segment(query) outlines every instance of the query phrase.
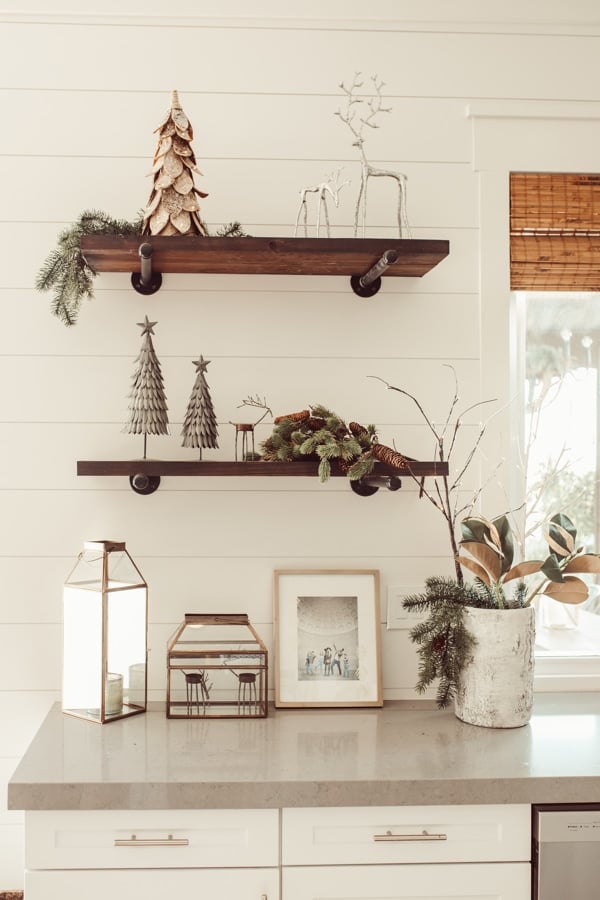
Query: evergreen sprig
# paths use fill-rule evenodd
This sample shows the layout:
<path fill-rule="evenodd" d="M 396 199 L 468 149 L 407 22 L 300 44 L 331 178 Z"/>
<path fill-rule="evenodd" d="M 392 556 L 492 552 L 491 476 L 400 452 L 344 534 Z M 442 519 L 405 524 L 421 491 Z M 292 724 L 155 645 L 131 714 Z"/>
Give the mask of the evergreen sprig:
<path fill-rule="evenodd" d="M 216 234 L 217 237 L 245 237 L 249 236 L 244 230 L 242 226 L 238 221 L 234 221 L 218 228 Z"/>
<path fill-rule="evenodd" d="M 120 236 L 141 235 L 143 224 L 143 211 L 139 212 L 137 218 L 133 221 L 115 218 L 101 211 L 95 210 L 85 210 L 75 223 L 62 230 L 59 234 L 56 247 L 48 256 L 38 273 L 35 284 L 36 289 L 43 292 L 55 290 L 50 310 L 68 326 L 74 325 L 77 321 L 82 299 L 93 299 L 93 280 L 97 273 L 84 257 L 81 250 L 81 240 L 83 236 L 94 235 L 113 235 Z M 217 230 L 217 237 L 236 237 L 247 236 L 240 223 L 236 221 L 223 226 Z"/>
<path fill-rule="evenodd" d="M 76 323 L 82 300 L 93 298 L 93 279 L 97 273 L 84 257 L 81 250 L 81 240 L 83 236 L 97 234 L 131 235 L 141 233 L 142 223 L 142 214 L 133 222 L 121 219 L 116 219 L 102 212 L 94 210 L 85 210 L 76 222 L 60 232 L 56 248 L 49 254 L 39 272 L 35 284 L 37 290 L 44 291 L 55 290 L 50 310 L 68 326 Z"/>
<path fill-rule="evenodd" d="M 410 631 L 411 640 L 416 644 L 419 659 L 418 678 L 415 688 L 421 694 L 437 680 L 436 703 L 439 708 L 446 708 L 455 697 L 461 673 L 476 642 L 464 623 L 463 613 L 465 607 L 497 608 L 493 593 L 485 583 L 477 579 L 470 583 L 459 584 L 455 579 L 438 576 L 426 578 L 424 592 L 405 597 L 403 601 L 404 608 L 418 612 L 427 612 L 427 618 L 415 625 Z"/>

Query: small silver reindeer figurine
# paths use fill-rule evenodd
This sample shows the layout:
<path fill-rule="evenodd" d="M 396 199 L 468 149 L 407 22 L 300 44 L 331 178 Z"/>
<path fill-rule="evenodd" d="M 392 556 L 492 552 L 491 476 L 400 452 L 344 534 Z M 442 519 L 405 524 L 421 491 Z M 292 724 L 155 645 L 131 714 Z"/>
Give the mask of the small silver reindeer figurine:
<path fill-rule="evenodd" d="M 364 128 L 379 128 L 375 120 L 379 113 L 389 113 L 391 108 L 383 107 L 381 93 L 384 83 L 375 75 L 371 77 L 376 95 L 368 98 L 356 96 L 355 92 L 363 86 L 363 81 L 359 81 L 360 73 L 356 73 L 350 88 L 346 87 L 342 81 L 339 85 L 348 98 L 345 111 L 338 110 L 335 114 L 348 126 L 355 139 L 351 145 L 359 149 L 361 168 L 361 178 L 355 214 L 354 235 L 358 236 L 359 222 L 362 206 L 362 237 L 365 237 L 367 210 L 367 192 L 369 179 L 373 177 L 386 177 L 396 181 L 398 188 L 398 197 L 397 218 L 400 238 L 410 236 L 406 207 L 407 178 L 404 174 L 374 167 L 368 162 L 364 146 L 365 141 Z M 365 114 L 361 116 L 360 112 L 366 108 Z"/>
<path fill-rule="evenodd" d="M 350 183 L 349 181 L 340 182 L 342 167 L 335 172 L 330 174 L 326 181 L 314 186 L 301 189 L 300 194 L 301 200 L 297 216 L 294 236 L 297 236 L 301 215 L 303 219 L 304 235 L 308 237 L 308 206 L 307 195 L 316 193 L 316 236 L 319 238 L 321 210 L 324 214 L 327 237 L 330 237 L 330 225 L 327 204 L 327 194 L 331 197 L 336 208 L 339 204 L 339 193 L 344 186 Z"/>

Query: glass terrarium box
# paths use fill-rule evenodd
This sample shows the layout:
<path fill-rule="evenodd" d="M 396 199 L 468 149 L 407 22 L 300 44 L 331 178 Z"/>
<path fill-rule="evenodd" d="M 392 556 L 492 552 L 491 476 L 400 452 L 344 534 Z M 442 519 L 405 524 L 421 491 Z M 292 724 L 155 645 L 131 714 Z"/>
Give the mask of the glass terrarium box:
<path fill-rule="evenodd" d="M 167 691 L 166 710 L 168 718 L 190 718 L 205 717 L 224 718 L 263 717 L 267 716 L 268 670 L 268 651 L 245 614 L 186 614 L 184 620 L 169 639 L 167 646 Z"/>
<path fill-rule="evenodd" d="M 103 724 L 145 711 L 147 692 L 146 670 L 147 666 L 147 585 L 123 543 L 112 541 L 87 541 L 63 587 L 63 665 L 62 708 L 65 713 Z"/>

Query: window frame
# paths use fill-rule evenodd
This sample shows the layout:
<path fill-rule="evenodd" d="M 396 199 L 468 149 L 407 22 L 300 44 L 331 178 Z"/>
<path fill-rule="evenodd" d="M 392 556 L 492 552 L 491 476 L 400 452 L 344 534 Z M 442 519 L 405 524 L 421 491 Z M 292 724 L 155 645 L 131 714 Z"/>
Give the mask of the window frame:
<path fill-rule="evenodd" d="M 513 101 L 479 101 L 468 106 L 467 115 L 472 127 L 473 169 L 478 176 L 480 202 L 479 245 L 481 397 L 496 397 L 500 412 L 490 422 L 486 431 L 487 452 L 482 455 L 482 479 L 484 484 L 491 473 L 485 471 L 486 461 L 515 459 L 522 420 L 522 404 L 516 400 L 523 395 L 519 359 L 523 359 L 522 348 L 516 342 L 518 312 L 515 293 L 510 290 L 509 184 L 511 171 L 598 172 L 596 148 L 600 145 L 600 103 L 585 103 Z M 596 657 L 536 657 L 535 691 L 580 691 L 600 689 L 600 658 Z M 523 474 L 513 465 L 508 465 L 505 485 L 501 486 L 493 480 L 484 491 L 482 506 L 491 509 L 506 508 L 506 502 L 518 507 L 524 493 Z"/>

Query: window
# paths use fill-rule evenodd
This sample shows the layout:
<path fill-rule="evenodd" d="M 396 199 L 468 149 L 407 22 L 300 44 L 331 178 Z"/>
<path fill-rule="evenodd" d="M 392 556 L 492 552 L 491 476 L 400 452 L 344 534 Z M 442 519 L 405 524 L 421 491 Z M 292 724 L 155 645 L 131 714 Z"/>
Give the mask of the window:
<path fill-rule="evenodd" d="M 572 293 L 526 292 L 517 296 L 518 320 L 525 333 L 523 385 L 523 435 L 521 463 L 526 474 L 526 558 L 543 558 L 547 550 L 538 523 L 562 510 L 572 519 L 578 530 L 578 541 L 591 552 L 600 548 L 598 469 L 600 418 L 599 376 L 600 352 L 600 295 L 595 293 Z M 583 605 L 570 606 L 540 597 L 536 634 L 536 652 L 539 657 L 600 656 L 600 589 L 589 575 L 590 597 Z"/>
<path fill-rule="evenodd" d="M 510 288 L 519 290 L 516 320 L 521 331 L 517 344 L 521 349 L 523 421 L 519 463 L 526 477 L 525 558 L 543 558 L 547 550 L 540 527 L 542 522 L 557 512 L 566 512 L 578 528 L 578 541 L 593 552 L 599 545 L 597 484 L 598 480 L 599 380 L 600 298 L 591 289 L 600 287 L 600 175 L 587 173 L 547 173 L 519 172 L 510 174 Z M 536 629 L 536 653 L 538 657 L 600 656 L 600 590 L 589 576 L 590 598 L 583 604 L 571 607 L 540 596 Z"/>
<path fill-rule="evenodd" d="M 593 282 L 600 273 L 600 224 L 595 220 L 588 236 L 582 235 L 579 225 L 570 227 L 582 240 L 594 257 L 587 267 L 591 280 L 586 285 L 575 284 L 572 277 L 577 258 L 566 254 L 559 261 L 566 277 L 558 287 L 547 281 L 519 284 L 515 277 L 519 257 L 516 252 L 518 243 L 528 247 L 530 270 L 539 267 L 539 274 L 547 274 L 547 261 L 529 253 L 535 243 L 540 247 L 542 234 L 530 234 L 531 241 L 525 245 L 523 233 L 517 242 L 507 226 L 510 215 L 510 179 L 516 174 L 595 173 L 598 179 L 598 147 L 600 143 L 600 104 L 553 100 L 537 101 L 489 100 L 470 102 L 467 113 L 472 125 L 472 163 L 479 191 L 479 277 L 481 332 L 481 396 L 497 398 L 502 411 L 490 424 L 487 436 L 495 460 L 500 455 L 511 462 L 516 460 L 517 435 L 522 429 L 524 416 L 518 412 L 516 399 L 523 396 L 525 349 L 514 342 L 518 330 L 525 340 L 526 328 L 516 329 L 513 319 L 525 314 L 520 291 L 560 292 L 567 291 L 583 292 L 596 303 L 590 291 L 600 291 L 600 285 Z M 574 654 L 549 657 L 539 652 L 536 662 L 536 690 L 598 690 L 600 686 L 600 655 Z M 513 507 L 523 500 L 523 486 L 515 466 L 509 466 L 502 484 L 488 487 L 487 508 L 501 508 L 507 494 Z M 555 247 L 572 250 L 566 226 L 562 232 L 546 235 Z M 565 641 L 573 637 L 573 631 L 565 629 L 561 636 Z M 585 260 L 582 252 L 580 272 L 584 272 Z M 561 631 L 555 628 L 553 635 L 558 642 Z M 490 466 L 484 463 L 482 472 L 487 473 Z M 572 338 L 571 349 L 575 347 L 576 338 Z"/>

